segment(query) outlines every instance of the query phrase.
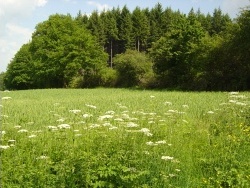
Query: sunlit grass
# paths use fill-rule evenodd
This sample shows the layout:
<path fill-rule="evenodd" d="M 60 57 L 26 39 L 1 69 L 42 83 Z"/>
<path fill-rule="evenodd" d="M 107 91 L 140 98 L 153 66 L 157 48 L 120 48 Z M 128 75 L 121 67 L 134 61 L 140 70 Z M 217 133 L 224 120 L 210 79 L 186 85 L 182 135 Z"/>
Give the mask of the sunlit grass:
<path fill-rule="evenodd" d="M 1 92 L 1 140 L 0 144 L 1 160 L 1 177 L 2 187 L 221 187 L 249 187 L 250 183 L 249 162 L 250 146 L 249 93 L 202 92 L 198 93 L 115 89 L 103 89 L 66 90 L 60 89 Z"/>

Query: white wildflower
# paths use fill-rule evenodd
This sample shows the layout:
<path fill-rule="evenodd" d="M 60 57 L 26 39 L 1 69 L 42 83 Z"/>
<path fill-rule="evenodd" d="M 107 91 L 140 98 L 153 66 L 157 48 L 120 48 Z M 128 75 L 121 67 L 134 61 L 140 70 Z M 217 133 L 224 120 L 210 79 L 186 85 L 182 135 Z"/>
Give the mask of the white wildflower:
<path fill-rule="evenodd" d="M 109 119 L 113 118 L 113 115 L 102 115 L 104 116 L 99 116 L 98 120 L 102 120 L 101 121 L 105 119 Z"/>
<path fill-rule="evenodd" d="M 13 99 L 11 97 L 2 97 L 2 100 L 6 100 Z"/>
<path fill-rule="evenodd" d="M 115 112 L 110 110 L 110 111 L 105 112 L 105 114 L 107 114 L 114 115 L 115 113 Z"/>
<path fill-rule="evenodd" d="M 37 160 L 42 159 L 48 159 L 50 157 L 43 155 L 41 156 L 40 156 L 36 158 Z"/>
<path fill-rule="evenodd" d="M 233 92 L 228 93 L 231 95 L 236 95 L 240 93 L 238 92 L 233 91 Z"/>
<path fill-rule="evenodd" d="M 180 163 L 180 161 L 176 159 L 175 159 L 170 162 L 174 163 Z"/>
<path fill-rule="evenodd" d="M 148 124 L 154 124 L 156 122 L 152 121 L 148 121 Z"/>
<path fill-rule="evenodd" d="M 247 98 L 245 95 L 232 95 L 229 97 L 234 98 L 238 98 L 242 99 Z"/>
<path fill-rule="evenodd" d="M 170 105 L 168 106 L 172 105 L 172 102 L 167 101 L 163 103 L 165 104 L 163 105 Z"/>
<path fill-rule="evenodd" d="M 2 130 L 4 131 L 0 131 L 1 136 L 2 135 L 5 135 L 6 133 L 6 131 Z"/>
<path fill-rule="evenodd" d="M 179 114 L 185 114 L 187 112 L 176 112 Z"/>
<path fill-rule="evenodd" d="M 20 125 L 16 125 L 15 127 L 14 125 L 14 128 L 19 129 L 22 127 Z"/>
<path fill-rule="evenodd" d="M 172 146 L 172 144 L 168 144 L 168 146 Z"/>
<path fill-rule="evenodd" d="M 166 141 L 165 140 L 161 140 L 161 141 L 154 142 L 157 144 L 166 144 Z"/>
<path fill-rule="evenodd" d="M 56 121 L 58 122 L 64 122 L 66 120 L 63 118 L 61 118 Z"/>
<path fill-rule="evenodd" d="M 147 144 L 145 145 L 154 146 L 158 144 L 153 143 L 155 142 L 150 141 L 145 143 Z"/>
<path fill-rule="evenodd" d="M 48 129 L 54 131 L 59 129 L 55 126 L 48 126 Z"/>
<path fill-rule="evenodd" d="M 11 146 L 5 145 L 7 146 L 1 145 L 0 144 L 0 149 L 7 149 Z"/>
<path fill-rule="evenodd" d="M 22 129 L 17 132 L 21 133 L 25 133 L 29 131 L 25 129 L 24 129 Z"/>
<path fill-rule="evenodd" d="M 119 128 L 115 126 L 113 126 L 109 128 L 110 130 L 117 129 Z"/>
<path fill-rule="evenodd" d="M 27 137 L 29 138 L 34 138 L 38 136 L 33 134 L 29 136 Z"/>
<path fill-rule="evenodd" d="M 72 130 L 75 132 L 79 132 L 79 130 Z"/>
<path fill-rule="evenodd" d="M 147 113 L 152 116 L 156 115 L 156 113 L 154 112 L 150 112 L 152 113 Z"/>
<path fill-rule="evenodd" d="M 76 137 L 78 137 L 82 136 L 82 134 L 75 134 Z"/>
<path fill-rule="evenodd" d="M 4 90 L 4 92 L 11 92 L 8 90 Z"/>
<path fill-rule="evenodd" d="M 129 111 L 127 110 L 125 110 L 120 113 L 124 114 L 129 113 Z"/>
<path fill-rule="evenodd" d="M 89 127 L 92 128 L 97 128 L 101 126 L 98 124 L 93 124 Z"/>
<path fill-rule="evenodd" d="M 97 107 L 93 105 L 88 104 L 84 104 L 88 107 L 94 109 L 98 108 Z"/>
<path fill-rule="evenodd" d="M 112 126 L 112 124 L 108 122 L 104 123 L 103 124 L 104 127 L 111 126 Z"/>
<path fill-rule="evenodd" d="M 162 156 L 161 159 L 164 160 L 173 160 L 174 158 L 175 157 L 167 156 Z"/>
<path fill-rule="evenodd" d="M 135 123 L 131 122 L 128 122 L 127 125 L 127 127 L 138 127 L 139 125 Z"/>
<path fill-rule="evenodd" d="M 167 111 L 170 113 L 177 113 L 179 111 L 175 110 L 171 110 L 171 109 Z"/>
<path fill-rule="evenodd" d="M 17 141 L 12 139 L 7 141 L 9 142 L 7 143 L 15 143 Z"/>
<path fill-rule="evenodd" d="M 84 118 L 88 118 L 93 116 L 90 114 L 83 114 L 82 117 Z"/>
<path fill-rule="evenodd" d="M 125 119 L 129 119 L 130 118 L 128 114 L 122 114 L 122 118 Z"/>
<path fill-rule="evenodd" d="M 0 105 L 0 107 L 3 107 L 3 105 Z"/>
<path fill-rule="evenodd" d="M 236 103 L 238 101 L 234 100 L 229 100 L 229 103 Z"/>
<path fill-rule="evenodd" d="M 171 178 L 177 176 L 174 174 L 169 174 L 169 178 L 170 176 Z"/>
<path fill-rule="evenodd" d="M 117 121 L 121 121 L 119 122 L 125 121 L 121 118 L 117 118 L 113 120 Z"/>
<path fill-rule="evenodd" d="M 155 98 L 155 96 L 151 95 L 150 98 Z"/>
<path fill-rule="evenodd" d="M 69 110 L 69 112 L 71 112 L 75 114 L 82 112 L 80 111 L 82 110 L 74 109 L 73 110 Z"/>
<path fill-rule="evenodd" d="M 238 102 L 237 102 L 234 104 L 242 106 L 246 106 L 246 103 Z"/>
<path fill-rule="evenodd" d="M 182 170 L 178 169 L 175 169 L 175 171 L 180 172 Z"/>
<path fill-rule="evenodd" d="M 70 125 L 68 124 L 61 124 L 57 126 L 59 129 L 70 129 Z"/>
<path fill-rule="evenodd" d="M 153 136 L 153 134 L 149 132 L 151 131 L 147 128 L 142 128 L 142 129 L 138 131 L 142 132 L 147 136 Z"/>
<path fill-rule="evenodd" d="M 181 106 L 184 108 L 189 108 L 189 106 L 185 104 Z"/>
<path fill-rule="evenodd" d="M 214 114 L 214 112 L 213 111 L 209 111 L 206 113 L 210 114 Z"/>

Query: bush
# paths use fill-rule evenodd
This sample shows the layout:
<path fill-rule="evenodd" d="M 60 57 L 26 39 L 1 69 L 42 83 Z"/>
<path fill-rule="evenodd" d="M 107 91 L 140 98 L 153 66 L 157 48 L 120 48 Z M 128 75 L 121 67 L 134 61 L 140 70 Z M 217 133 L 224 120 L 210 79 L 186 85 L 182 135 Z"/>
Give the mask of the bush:
<path fill-rule="evenodd" d="M 152 68 L 152 63 L 145 53 L 141 53 L 137 51 L 132 50 L 128 50 L 123 54 L 119 54 L 115 56 L 114 61 L 114 68 L 117 70 L 118 74 L 118 86 L 126 87 L 141 86 L 147 85 L 147 81 L 149 81 L 152 74 L 153 73 Z"/>

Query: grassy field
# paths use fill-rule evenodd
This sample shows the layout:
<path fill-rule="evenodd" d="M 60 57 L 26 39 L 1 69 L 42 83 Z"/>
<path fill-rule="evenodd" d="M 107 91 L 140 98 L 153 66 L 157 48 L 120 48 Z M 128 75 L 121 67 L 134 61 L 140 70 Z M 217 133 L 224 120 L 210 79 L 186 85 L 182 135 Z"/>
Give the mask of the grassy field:
<path fill-rule="evenodd" d="M 6 188 L 38 188 L 111 187 L 124 187 L 128 188 L 139 187 L 145 188 L 182 187 L 250 187 L 250 93 L 224 92 L 182 92 L 150 91 L 119 89 L 59 89 L 1 92 L 1 138 L 0 142 L 1 166 L 1 187 Z"/>

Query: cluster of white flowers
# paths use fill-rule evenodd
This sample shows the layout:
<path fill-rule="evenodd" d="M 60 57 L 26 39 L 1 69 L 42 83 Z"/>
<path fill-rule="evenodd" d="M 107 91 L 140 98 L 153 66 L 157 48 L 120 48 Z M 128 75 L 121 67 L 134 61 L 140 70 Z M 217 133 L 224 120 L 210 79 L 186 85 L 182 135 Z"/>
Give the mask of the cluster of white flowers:
<path fill-rule="evenodd" d="M 74 109 L 73 110 L 69 110 L 69 112 L 71 112 L 75 114 L 82 112 L 80 111 L 82 110 Z"/>
<path fill-rule="evenodd" d="M 172 102 L 167 101 L 163 103 L 165 104 L 163 105 L 167 105 L 171 106 L 172 104 Z"/>
<path fill-rule="evenodd" d="M 88 118 L 94 116 L 91 114 L 86 114 L 88 113 L 82 115 L 83 118 Z"/>
<path fill-rule="evenodd" d="M 55 131 L 59 129 L 55 126 L 48 126 L 48 129 L 52 131 Z"/>
<path fill-rule="evenodd" d="M 115 112 L 111 110 L 104 113 L 107 114 L 114 115 L 115 113 Z"/>
<path fill-rule="evenodd" d="M 143 132 L 146 136 L 153 136 L 153 135 L 148 128 L 143 128 L 139 130 L 139 132 Z"/>
<path fill-rule="evenodd" d="M 213 111 L 209 111 L 206 113 L 210 114 L 214 114 L 214 112 Z"/>
<path fill-rule="evenodd" d="M 33 134 L 29 136 L 27 137 L 29 138 L 34 138 L 38 136 Z"/>
<path fill-rule="evenodd" d="M 164 144 L 168 143 L 164 140 L 159 140 L 161 141 L 151 142 L 153 141 L 146 142 L 146 145 L 153 146 L 162 145 L 160 144 Z M 168 146 L 172 146 L 172 144 L 168 144 Z"/>
<path fill-rule="evenodd" d="M 102 115 L 104 116 L 99 116 L 98 120 L 102 120 L 101 121 L 106 119 L 110 119 L 113 118 L 113 115 Z"/>
<path fill-rule="evenodd" d="M 39 159 L 44 160 L 50 158 L 47 156 L 43 155 L 36 158 L 38 161 Z"/>
<path fill-rule="evenodd" d="M 3 150 L 10 148 L 10 146 L 6 145 L 0 145 L 0 149 L 5 149 Z"/>
<path fill-rule="evenodd" d="M 57 126 L 59 129 L 70 129 L 70 125 L 68 124 L 61 124 Z"/>
<path fill-rule="evenodd" d="M 129 128 L 134 127 L 138 127 L 139 125 L 133 122 L 128 122 L 126 127 L 131 127 Z"/>
<path fill-rule="evenodd" d="M 161 159 L 164 160 L 173 160 L 174 158 L 175 157 L 167 156 L 162 156 Z"/>
<path fill-rule="evenodd" d="M 56 121 L 58 122 L 64 122 L 66 120 L 63 118 L 61 118 Z"/>
<path fill-rule="evenodd" d="M 25 129 L 21 129 L 17 132 L 22 133 L 27 133 L 29 131 Z"/>
<path fill-rule="evenodd" d="M 11 97 L 2 97 L 2 100 L 6 100 L 13 99 Z"/>
<path fill-rule="evenodd" d="M 93 105 L 88 104 L 84 104 L 88 107 L 94 109 L 98 108 L 97 107 Z"/>

